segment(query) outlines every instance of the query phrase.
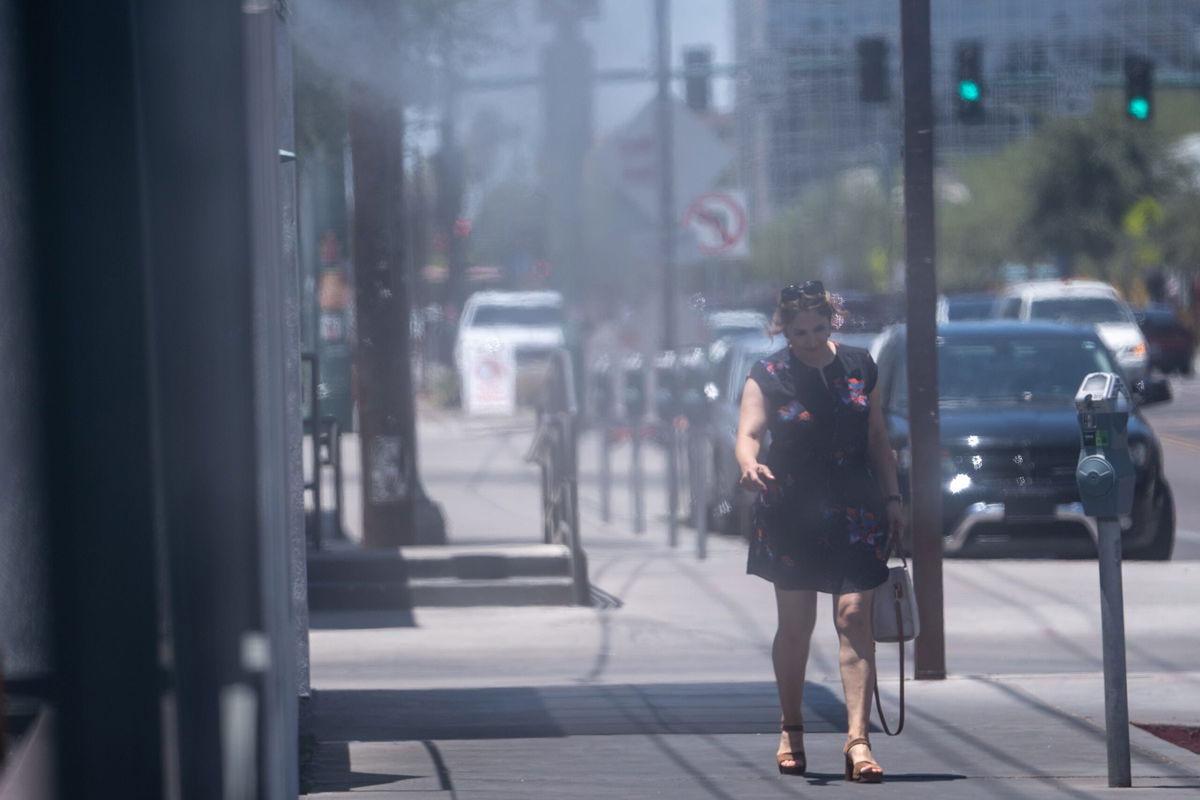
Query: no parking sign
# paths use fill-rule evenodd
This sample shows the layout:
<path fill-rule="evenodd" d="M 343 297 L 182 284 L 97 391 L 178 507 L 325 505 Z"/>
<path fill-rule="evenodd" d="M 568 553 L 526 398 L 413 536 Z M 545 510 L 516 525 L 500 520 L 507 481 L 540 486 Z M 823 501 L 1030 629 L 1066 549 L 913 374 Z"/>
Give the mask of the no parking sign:
<path fill-rule="evenodd" d="M 741 192 L 710 192 L 700 196 L 690 205 L 684 216 L 684 225 L 693 231 L 700 252 L 706 255 L 718 255 L 734 257 L 741 257 L 747 254 L 746 238 L 747 222 L 744 201 Z"/>
<path fill-rule="evenodd" d="M 510 415 L 516 411 L 516 366 L 513 347 L 497 341 L 476 342 L 465 348 L 462 378 L 463 382 L 463 404 L 465 412 L 472 415 L 481 414 Z"/>

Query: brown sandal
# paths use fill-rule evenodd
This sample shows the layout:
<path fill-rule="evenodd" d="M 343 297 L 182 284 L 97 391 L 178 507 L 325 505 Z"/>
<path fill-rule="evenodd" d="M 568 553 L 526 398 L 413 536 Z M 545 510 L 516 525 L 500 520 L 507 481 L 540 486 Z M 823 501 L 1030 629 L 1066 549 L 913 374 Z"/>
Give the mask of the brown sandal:
<path fill-rule="evenodd" d="M 791 775 L 803 775 L 806 770 L 806 755 L 804 749 L 776 753 L 777 764 L 780 774 Z M 803 733 L 804 729 L 803 724 L 785 724 L 781 726 L 781 731 L 788 733 Z M 784 766 L 785 761 L 795 762 L 790 766 Z"/>
<path fill-rule="evenodd" d="M 852 748 L 858 745 L 865 745 L 870 748 L 869 738 L 861 737 L 850 740 L 844 747 L 845 773 L 845 780 L 850 781 L 868 783 L 878 783 L 882 781 L 883 775 L 882 767 L 876 762 L 872 760 L 864 760 L 852 762 L 849 752 Z"/>

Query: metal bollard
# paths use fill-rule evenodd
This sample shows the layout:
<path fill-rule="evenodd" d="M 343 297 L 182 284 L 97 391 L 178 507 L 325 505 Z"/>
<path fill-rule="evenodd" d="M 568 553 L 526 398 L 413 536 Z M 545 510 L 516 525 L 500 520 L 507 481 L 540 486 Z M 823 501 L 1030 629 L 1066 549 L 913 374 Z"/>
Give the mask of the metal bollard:
<path fill-rule="evenodd" d="M 599 436 L 599 458 L 601 520 L 606 523 L 611 522 L 611 433 L 616 393 L 614 384 L 616 378 L 609 356 L 602 356 L 592 365 L 591 380 L 593 416 Z"/>
<path fill-rule="evenodd" d="M 626 358 L 623 367 L 623 390 L 622 395 L 624 415 L 631 429 L 631 446 L 630 493 L 632 504 L 634 532 L 639 534 L 645 532 L 644 480 L 641 459 L 641 429 L 644 422 L 647 409 L 647 378 L 645 361 L 640 355 L 635 354 Z"/>
<path fill-rule="evenodd" d="M 710 376 L 710 366 L 704 348 L 696 348 L 682 356 L 682 387 L 681 402 L 682 410 L 688 421 L 688 439 L 687 446 L 690 492 L 693 508 L 693 521 L 696 532 L 696 555 L 701 561 L 707 557 L 709 477 L 708 472 L 710 450 L 710 403 L 705 392 Z"/>
<path fill-rule="evenodd" d="M 1131 787 L 1131 774 L 1121 560 L 1121 535 L 1119 516 L 1132 510 L 1135 474 L 1126 436 L 1130 402 L 1120 377 L 1110 373 L 1092 373 L 1085 377 L 1075 397 L 1082 442 L 1076 477 L 1085 513 L 1098 519 L 1098 554 L 1101 600 L 1108 769 L 1109 787 Z"/>
<path fill-rule="evenodd" d="M 678 545 L 679 490 L 680 486 L 679 453 L 680 439 L 675 423 L 679 410 L 679 375 L 677 354 L 671 350 L 660 354 L 656 357 L 654 366 L 655 386 L 655 413 L 665 435 L 664 449 L 666 454 L 668 501 L 667 517 L 668 521 L 668 541 L 671 548 Z"/>

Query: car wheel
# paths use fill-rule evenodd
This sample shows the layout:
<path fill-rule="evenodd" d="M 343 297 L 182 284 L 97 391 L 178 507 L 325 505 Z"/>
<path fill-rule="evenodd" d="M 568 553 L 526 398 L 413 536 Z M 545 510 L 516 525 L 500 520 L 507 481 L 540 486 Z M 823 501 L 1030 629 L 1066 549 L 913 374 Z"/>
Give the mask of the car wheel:
<path fill-rule="evenodd" d="M 1175 511 L 1172 493 L 1167 485 L 1163 482 L 1161 492 L 1154 505 L 1156 513 L 1153 520 L 1147 520 L 1147 524 L 1154 524 L 1156 529 L 1154 536 L 1150 543 L 1129 553 L 1129 559 L 1163 561 L 1170 560 L 1175 539 Z"/>

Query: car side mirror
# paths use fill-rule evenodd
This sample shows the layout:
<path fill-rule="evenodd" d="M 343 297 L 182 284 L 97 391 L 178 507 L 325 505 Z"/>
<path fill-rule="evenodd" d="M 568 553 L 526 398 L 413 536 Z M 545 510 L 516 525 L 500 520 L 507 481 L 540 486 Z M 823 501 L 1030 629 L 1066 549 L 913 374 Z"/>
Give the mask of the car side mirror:
<path fill-rule="evenodd" d="M 1169 402 L 1172 398 L 1170 384 L 1163 377 L 1149 377 L 1135 382 L 1133 389 L 1133 396 L 1141 406 L 1145 406 Z"/>

